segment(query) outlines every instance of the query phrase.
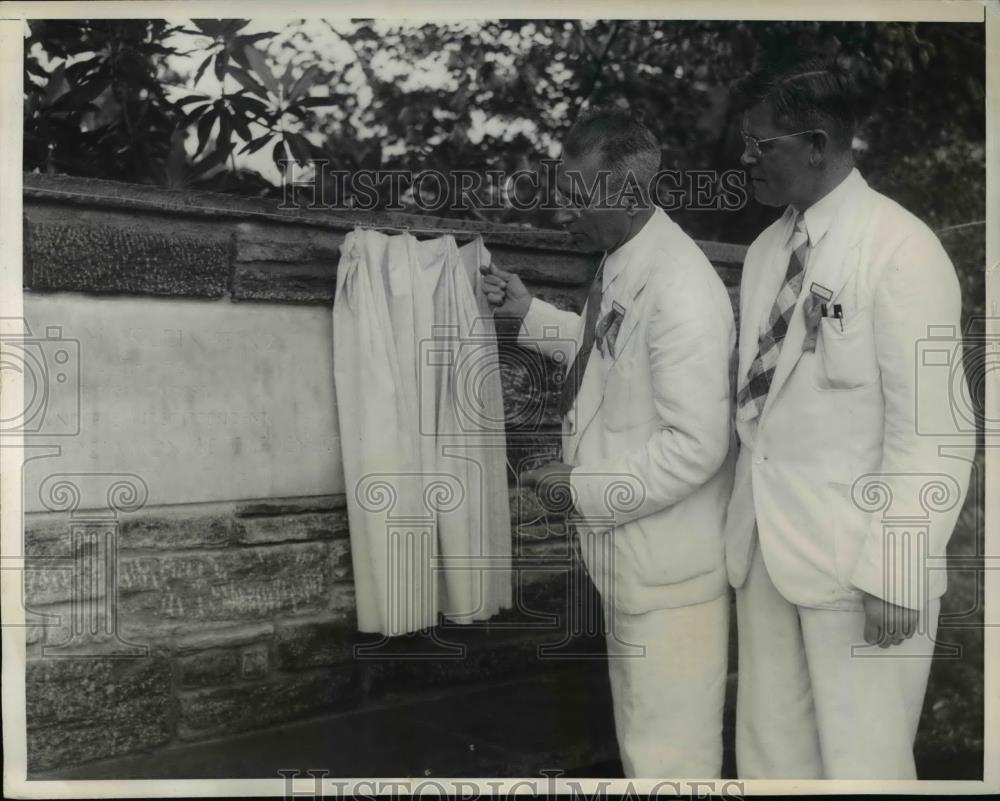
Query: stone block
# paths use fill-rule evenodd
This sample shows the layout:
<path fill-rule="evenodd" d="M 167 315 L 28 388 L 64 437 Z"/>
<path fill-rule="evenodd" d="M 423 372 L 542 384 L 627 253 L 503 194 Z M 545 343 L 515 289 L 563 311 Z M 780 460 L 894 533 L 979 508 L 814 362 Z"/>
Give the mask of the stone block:
<path fill-rule="evenodd" d="M 329 598 L 328 611 L 341 626 L 356 627 L 357 622 L 356 615 L 356 601 L 354 583 L 349 581 L 341 581 L 333 584 L 329 589 Z"/>
<path fill-rule="evenodd" d="M 210 625 L 200 626 L 197 630 L 180 633 L 169 641 L 169 647 L 174 651 L 180 653 L 197 652 L 216 647 L 231 647 L 245 645 L 272 638 L 275 630 L 274 624 L 269 622 L 250 622 L 233 625 Z"/>
<path fill-rule="evenodd" d="M 236 504 L 234 511 L 235 517 L 271 516 L 340 511 L 346 509 L 346 496 L 342 494 L 260 499 Z"/>
<path fill-rule="evenodd" d="M 122 517 L 118 524 L 117 544 L 120 551 L 134 549 L 175 550 L 202 548 L 208 549 L 226 547 L 233 539 L 231 514 L 203 514 L 183 512 L 143 513 Z M 24 547 L 27 556 L 71 558 L 73 553 L 70 516 L 60 513 L 35 513 L 25 517 Z"/>
<path fill-rule="evenodd" d="M 332 304 L 336 286 L 336 271 L 339 258 L 339 249 L 346 233 L 321 229 L 242 223 L 237 226 L 233 287 L 233 298 L 240 300 L 266 300 L 286 302 L 315 302 Z"/>
<path fill-rule="evenodd" d="M 212 649 L 205 652 L 184 657 L 177 660 L 178 681 L 182 687 L 205 687 L 232 683 L 240 678 L 240 652 L 235 649 Z"/>
<path fill-rule="evenodd" d="M 557 251 L 537 250 L 500 245 L 488 246 L 495 263 L 503 270 L 517 274 L 525 281 L 574 286 L 588 284 L 599 263 L 599 255 L 576 253 L 568 251 Z"/>
<path fill-rule="evenodd" d="M 26 733 L 27 751 L 27 765 L 29 773 L 60 768 L 64 766 L 159 748 L 169 743 L 173 738 L 172 722 L 159 701 L 135 704 L 121 720 L 112 723 L 63 725 L 34 728 L 29 726 Z"/>
<path fill-rule="evenodd" d="M 234 524 L 234 533 L 236 541 L 242 544 L 256 545 L 292 541 L 317 540 L 347 537 L 349 533 L 347 511 L 283 515 L 260 517 L 247 517 L 237 519 Z"/>
<path fill-rule="evenodd" d="M 271 660 L 268 646 L 263 643 L 244 648 L 240 652 L 240 674 L 243 679 L 255 679 L 264 677 L 269 673 Z"/>
<path fill-rule="evenodd" d="M 35 609 L 42 606 L 80 600 L 87 600 L 106 597 L 108 578 L 104 562 L 85 558 L 77 563 L 67 558 L 62 559 L 45 557 L 41 558 L 32 557 L 25 560 L 23 575 L 24 601 L 26 608 Z M 86 546 L 81 549 L 84 554 L 93 552 L 93 548 Z"/>
<path fill-rule="evenodd" d="M 348 666 L 329 670 L 277 676 L 269 680 L 211 689 L 187 690 L 179 692 L 180 714 L 178 734 L 183 739 L 191 740 L 220 735 L 230 735 L 240 731 L 258 728 L 349 705 L 356 695 L 352 690 L 353 667 Z"/>
<path fill-rule="evenodd" d="M 189 552 L 157 556 L 127 555 L 122 557 L 119 572 L 119 612 L 127 631 L 148 632 L 154 636 L 182 627 L 231 621 L 255 621 L 274 616 L 308 613 L 328 605 L 334 565 L 328 543 L 316 542 L 234 549 L 210 552 Z"/>
<path fill-rule="evenodd" d="M 276 628 L 275 649 L 277 667 L 282 670 L 291 671 L 348 663 L 352 660 L 356 636 L 355 628 L 346 626 L 337 616 L 329 616 L 324 618 L 300 623 L 290 623 Z"/>
<path fill-rule="evenodd" d="M 579 314 L 582 310 L 586 297 L 588 284 L 584 281 L 578 287 L 552 286 L 547 283 L 529 280 L 524 283 L 534 296 L 549 303 L 565 311 L 572 311 Z"/>
<path fill-rule="evenodd" d="M 261 679 L 270 672 L 269 644 L 264 641 L 240 648 L 211 648 L 203 652 L 182 656 L 176 660 L 176 673 L 180 686 L 187 688 L 199 688 L 233 684 L 248 679 Z"/>
<path fill-rule="evenodd" d="M 152 514 L 123 519 L 119 528 L 120 533 L 119 546 L 122 550 L 143 548 L 176 550 L 202 548 L 208 549 L 223 547 L 233 540 L 233 524 L 229 514 L 201 515 L 181 512 L 170 515 L 158 515 Z"/>
<path fill-rule="evenodd" d="M 86 211 L 68 214 L 55 207 L 37 207 L 27 206 L 25 257 L 30 263 L 26 288 L 37 291 L 67 291 L 215 297 L 222 297 L 228 287 L 230 239 L 225 227 L 210 228 L 202 223 Z"/>
<path fill-rule="evenodd" d="M 164 657 L 155 655 L 146 657 L 117 659 L 81 657 L 44 657 L 27 663 L 25 692 L 26 718 L 29 728 L 68 724 L 94 724 L 100 722 L 126 730 L 130 724 L 130 718 L 147 716 L 153 713 L 164 718 L 169 716 L 171 689 L 170 666 Z"/>

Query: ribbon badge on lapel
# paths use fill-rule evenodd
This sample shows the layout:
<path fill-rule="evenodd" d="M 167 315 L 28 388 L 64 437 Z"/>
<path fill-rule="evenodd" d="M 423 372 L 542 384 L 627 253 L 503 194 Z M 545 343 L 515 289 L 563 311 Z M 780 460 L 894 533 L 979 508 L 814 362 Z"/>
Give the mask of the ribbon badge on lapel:
<path fill-rule="evenodd" d="M 821 317 L 825 316 L 825 306 L 833 297 L 832 291 L 817 283 L 813 282 L 810 288 L 810 293 L 803 302 L 803 310 L 806 322 L 806 336 L 803 343 L 803 352 L 814 352 L 816 348 L 820 322 Z"/>
<path fill-rule="evenodd" d="M 615 359 L 614 347 L 620 327 L 627 310 L 615 300 L 612 305 L 612 310 L 605 315 L 599 322 L 596 329 L 596 341 L 604 354 L 604 342 L 606 341 L 609 354 Z"/>

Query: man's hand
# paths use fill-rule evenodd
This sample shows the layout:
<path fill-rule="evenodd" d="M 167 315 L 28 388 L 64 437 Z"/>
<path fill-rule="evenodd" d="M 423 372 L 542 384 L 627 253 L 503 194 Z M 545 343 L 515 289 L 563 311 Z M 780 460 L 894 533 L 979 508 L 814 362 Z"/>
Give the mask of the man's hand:
<path fill-rule="evenodd" d="M 865 616 L 864 638 L 867 643 L 876 644 L 881 648 L 886 648 L 892 645 L 898 645 L 915 633 L 919 611 L 896 605 L 865 592 L 863 596 L 863 605 Z"/>
<path fill-rule="evenodd" d="M 523 319 L 529 308 L 532 296 L 519 277 L 515 274 L 504 271 L 491 262 L 488 267 L 481 270 L 483 277 L 483 287 L 488 301 L 493 310 L 495 316 Z"/>
<path fill-rule="evenodd" d="M 573 511 L 573 502 L 570 476 L 573 466 L 560 462 L 552 462 L 535 469 L 527 471 L 521 474 L 521 481 L 524 486 L 534 489 L 541 505 L 549 512 L 567 514 Z"/>

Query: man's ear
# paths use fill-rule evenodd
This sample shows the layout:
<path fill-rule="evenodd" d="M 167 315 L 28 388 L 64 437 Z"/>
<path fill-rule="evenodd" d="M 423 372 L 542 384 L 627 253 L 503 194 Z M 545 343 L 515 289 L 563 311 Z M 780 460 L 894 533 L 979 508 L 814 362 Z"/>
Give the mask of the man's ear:
<path fill-rule="evenodd" d="M 824 130 L 816 130 L 810 135 L 811 143 L 810 157 L 809 162 L 811 166 L 819 166 L 827 157 L 829 153 L 829 147 L 830 141 L 829 136 Z"/>
<path fill-rule="evenodd" d="M 629 216 L 634 216 L 641 210 L 643 203 L 643 192 L 637 180 L 630 171 L 627 176 L 618 201 L 620 208 L 624 209 Z"/>

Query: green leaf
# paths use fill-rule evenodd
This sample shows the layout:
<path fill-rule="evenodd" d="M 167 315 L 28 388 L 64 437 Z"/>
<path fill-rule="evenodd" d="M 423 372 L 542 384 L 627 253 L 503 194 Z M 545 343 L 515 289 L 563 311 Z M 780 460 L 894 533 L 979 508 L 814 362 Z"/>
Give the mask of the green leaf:
<path fill-rule="evenodd" d="M 338 101 L 336 98 L 330 97 L 308 97 L 298 101 L 297 105 L 307 108 L 312 108 L 324 106 L 330 106 L 337 105 Z"/>
<path fill-rule="evenodd" d="M 200 162 L 193 165 L 192 172 L 196 175 L 206 172 L 214 167 L 224 163 L 229 154 L 228 152 L 221 149 L 217 149 L 207 156 Z"/>
<path fill-rule="evenodd" d="M 199 118 L 211 107 L 211 103 L 205 102 L 190 109 L 182 116 L 178 124 L 181 128 L 186 128 Z"/>
<path fill-rule="evenodd" d="M 242 45 L 251 44 L 258 41 L 276 36 L 277 32 L 270 31 L 249 35 L 245 35 L 237 37 L 236 41 Z"/>
<path fill-rule="evenodd" d="M 220 129 L 216 141 L 216 150 L 222 150 L 227 157 L 232 151 L 235 144 L 232 139 L 232 127 L 230 115 L 224 112 L 220 112 Z"/>
<path fill-rule="evenodd" d="M 234 20 L 227 20 L 222 31 L 223 35 L 228 37 L 233 36 L 240 30 L 249 24 L 250 20 L 238 19 Z"/>
<path fill-rule="evenodd" d="M 225 24 L 225 20 L 213 19 L 192 19 L 192 21 L 199 30 L 204 34 L 213 38 L 221 34 Z"/>
<path fill-rule="evenodd" d="M 288 145 L 294 159 L 302 166 L 308 165 L 310 161 L 310 150 L 311 146 L 308 140 L 302 135 L 295 133 L 285 133 L 285 140 Z"/>
<path fill-rule="evenodd" d="M 287 100 L 290 102 L 305 94 L 313 85 L 319 74 L 319 68 L 313 64 L 305 70 L 288 91 Z"/>
<path fill-rule="evenodd" d="M 194 80 L 194 85 L 197 85 L 211 61 L 212 61 L 213 56 L 209 55 L 201 64 L 196 72 Z"/>
<path fill-rule="evenodd" d="M 279 85 L 266 61 L 265 57 L 255 47 L 247 45 L 243 51 L 255 74 L 263 83 L 275 96 L 279 96 L 280 90 Z"/>
<path fill-rule="evenodd" d="M 280 172 L 284 175 L 285 168 L 285 164 L 283 163 L 287 158 L 284 145 L 284 139 L 279 138 L 272 151 L 272 160 Z"/>
<path fill-rule="evenodd" d="M 180 108 L 188 104 L 193 102 L 210 100 L 209 96 L 201 94 L 191 94 L 175 102 L 175 107 Z"/>
<path fill-rule="evenodd" d="M 248 142 L 239 152 L 240 154 L 245 153 L 251 154 L 257 152 L 271 140 L 274 135 L 271 131 L 259 137 Z"/>
<path fill-rule="evenodd" d="M 248 71 L 252 70 L 249 60 L 247 58 L 244 47 L 235 45 L 239 42 L 239 37 L 230 48 L 230 54 L 233 60 L 243 68 Z"/>
<path fill-rule="evenodd" d="M 211 130 L 218 115 L 217 110 L 213 107 L 203 116 L 198 125 L 197 129 L 198 147 L 195 153 L 196 158 L 202 151 L 208 143 Z"/>
<path fill-rule="evenodd" d="M 233 126 L 243 141 L 248 142 L 253 138 L 248 125 L 248 119 L 241 113 L 233 113 L 230 118 Z"/>
<path fill-rule="evenodd" d="M 95 99 L 109 87 L 111 82 L 109 78 L 100 78 L 72 89 L 59 97 L 52 105 L 53 111 L 64 110 L 85 105 Z"/>
<path fill-rule="evenodd" d="M 228 58 L 225 50 L 222 50 L 216 54 L 214 68 L 215 75 L 220 83 L 223 81 L 226 65 Z"/>
<path fill-rule="evenodd" d="M 45 88 L 45 93 L 43 105 L 50 105 L 69 88 L 68 83 L 65 78 L 65 64 L 61 64 L 54 69 Z"/>
<path fill-rule="evenodd" d="M 233 77 L 247 90 L 263 97 L 267 95 L 267 90 L 245 70 L 233 65 L 229 65 L 227 72 Z"/>

